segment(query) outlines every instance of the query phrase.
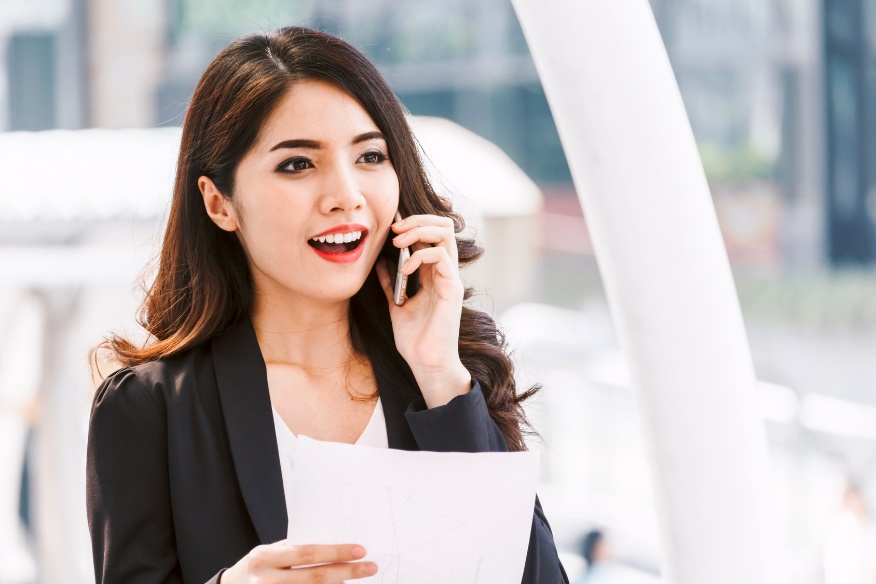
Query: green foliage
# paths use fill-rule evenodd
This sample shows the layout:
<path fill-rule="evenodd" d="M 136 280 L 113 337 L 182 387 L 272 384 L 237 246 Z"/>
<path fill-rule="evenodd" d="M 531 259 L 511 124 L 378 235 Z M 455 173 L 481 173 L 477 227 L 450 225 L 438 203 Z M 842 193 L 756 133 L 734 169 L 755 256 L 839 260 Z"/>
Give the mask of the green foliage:
<path fill-rule="evenodd" d="M 745 318 L 753 322 L 769 322 L 786 323 L 812 330 L 837 330 L 872 329 L 876 326 L 876 270 L 865 268 L 849 268 L 830 271 L 808 272 L 784 272 L 773 274 L 747 274 L 739 270 L 735 275 L 737 291 Z"/>
<path fill-rule="evenodd" d="M 391 50 L 382 58 L 382 62 L 391 63 L 442 62 L 470 58 L 477 52 L 477 31 L 473 28 L 473 24 L 461 14 L 451 13 L 437 4 L 428 9 L 412 13 L 402 13 L 395 18 L 391 25 Z"/>
<path fill-rule="evenodd" d="M 255 2 L 248 0 L 179 0 L 178 5 L 179 30 L 190 33 L 214 35 L 236 35 L 244 32 L 262 29 L 267 30 L 294 23 L 310 14 L 311 2 L 304 0 L 259 0 Z"/>
<path fill-rule="evenodd" d="M 775 161 L 766 155 L 747 144 L 733 147 L 709 143 L 697 144 L 707 178 L 711 182 L 724 182 L 769 179 L 772 174 Z"/>

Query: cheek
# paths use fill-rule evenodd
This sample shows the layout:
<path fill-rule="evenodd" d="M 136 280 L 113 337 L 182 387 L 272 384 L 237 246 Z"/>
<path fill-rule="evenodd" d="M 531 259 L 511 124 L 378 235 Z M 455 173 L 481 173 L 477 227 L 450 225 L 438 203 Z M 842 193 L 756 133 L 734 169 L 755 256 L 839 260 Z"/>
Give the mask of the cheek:
<path fill-rule="evenodd" d="M 394 171 L 381 177 L 378 183 L 374 185 L 369 189 L 372 194 L 369 198 L 369 204 L 374 210 L 375 215 L 380 224 L 389 224 L 394 222 L 394 214 L 399 205 L 400 195 L 399 181 Z"/>
<path fill-rule="evenodd" d="M 260 264 L 267 264 L 277 260 L 289 259 L 290 250 L 295 249 L 296 245 L 304 242 L 304 232 L 303 219 L 308 216 L 309 210 L 305 204 L 307 199 L 298 193 L 289 193 L 287 189 L 265 184 L 260 189 L 247 192 L 241 215 L 241 231 L 253 260 Z"/>
<path fill-rule="evenodd" d="M 273 204 L 268 201 L 264 201 L 253 208 L 248 209 L 245 214 L 242 229 L 245 238 L 254 244 L 288 237 L 289 231 L 283 228 L 287 224 L 286 214 L 282 206 Z"/>

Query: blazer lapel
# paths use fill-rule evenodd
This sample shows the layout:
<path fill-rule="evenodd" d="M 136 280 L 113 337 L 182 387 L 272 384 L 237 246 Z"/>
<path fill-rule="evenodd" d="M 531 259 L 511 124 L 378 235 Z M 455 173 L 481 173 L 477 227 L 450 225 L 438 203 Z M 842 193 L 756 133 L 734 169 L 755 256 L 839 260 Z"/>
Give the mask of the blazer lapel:
<path fill-rule="evenodd" d="M 376 380 L 386 423 L 388 446 L 393 449 L 410 450 L 419 450 L 418 446 L 405 417 L 404 413 L 409 405 L 413 400 L 403 391 L 401 379 L 393 379 L 387 376 L 375 361 L 377 357 L 369 355 Z"/>
<path fill-rule="evenodd" d="M 268 544 L 285 538 L 288 530 L 288 517 L 267 379 L 267 371 L 250 317 L 247 316 L 212 340 L 211 350 L 221 403 L 236 473 L 247 509 L 262 544 Z M 403 376 L 395 380 L 375 362 L 376 356 L 369 355 L 375 375 L 386 421 L 388 444 L 391 449 L 419 450 L 404 414 L 412 399 L 403 389 Z"/>
<path fill-rule="evenodd" d="M 288 523 L 278 449 L 272 415 L 266 368 L 250 318 L 248 316 L 212 340 L 212 356 L 223 413 L 236 472 L 246 507 L 262 544 L 269 544 L 286 538 Z"/>

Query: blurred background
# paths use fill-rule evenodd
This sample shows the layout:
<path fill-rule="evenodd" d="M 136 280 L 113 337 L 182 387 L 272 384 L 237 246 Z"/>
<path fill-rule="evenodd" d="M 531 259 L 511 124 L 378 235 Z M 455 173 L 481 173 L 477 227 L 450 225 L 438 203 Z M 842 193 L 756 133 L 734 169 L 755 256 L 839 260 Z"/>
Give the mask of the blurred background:
<path fill-rule="evenodd" d="M 527 408 L 541 438 L 531 440 L 543 460 L 539 491 L 573 582 L 659 582 L 659 538 L 642 433 L 580 207 L 549 108 L 515 14 L 508 0 L 259 0 L 0 0 L 0 457 L 0 584 L 94 582 L 85 514 L 84 462 L 89 409 L 96 384 L 87 366 L 87 353 L 109 330 L 139 335 L 134 316 L 141 291 L 136 282 L 160 244 L 185 108 L 199 76 L 218 50 L 242 33 L 298 23 L 341 35 L 373 58 L 409 111 L 439 191 L 454 199 L 488 252 L 465 277 L 482 291 L 474 301 L 499 319 L 515 352 L 521 384 L 541 382 L 545 389 Z M 651 0 L 699 146 L 733 269 L 759 380 L 758 394 L 769 440 L 773 483 L 792 583 L 876 583 L 876 539 L 871 512 L 876 499 L 876 0 Z"/>

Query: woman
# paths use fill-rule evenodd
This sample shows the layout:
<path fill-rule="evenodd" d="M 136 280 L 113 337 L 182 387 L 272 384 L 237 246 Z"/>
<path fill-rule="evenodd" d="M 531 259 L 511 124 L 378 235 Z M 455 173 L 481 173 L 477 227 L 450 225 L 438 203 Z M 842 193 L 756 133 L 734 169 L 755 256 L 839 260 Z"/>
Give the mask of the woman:
<path fill-rule="evenodd" d="M 377 570 L 358 545 L 296 546 L 286 545 L 285 474 L 294 459 L 292 444 L 299 432 L 318 439 L 413 450 L 468 451 L 522 451 L 525 420 L 519 404 L 535 390 L 516 395 L 511 364 L 491 317 L 466 307 L 457 264 L 473 262 L 482 252 L 473 241 L 456 236 L 463 223 L 428 184 L 400 104 L 372 64 L 349 44 L 313 29 L 290 27 L 237 40 L 219 54 L 200 79 L 185 119 L 173 198 L 156 277 L 143 303 L 140 320 L 153 341 L 141 348 L 115 335 L 103 344 L 124 367 L 106 378 L 95 395 L 89 427 L 87 501 L 97 582 L 338 582 L 366 577 Z M 567 582 L 540 504 L 536 502 L 523 582 Z M 415 250 L 402 271 L 410 276 L 412 297 L 398 307 L 392 300 L 390 272 L 402 247 Z M 394 223 L 397 208 L 406 219 Z"/>

